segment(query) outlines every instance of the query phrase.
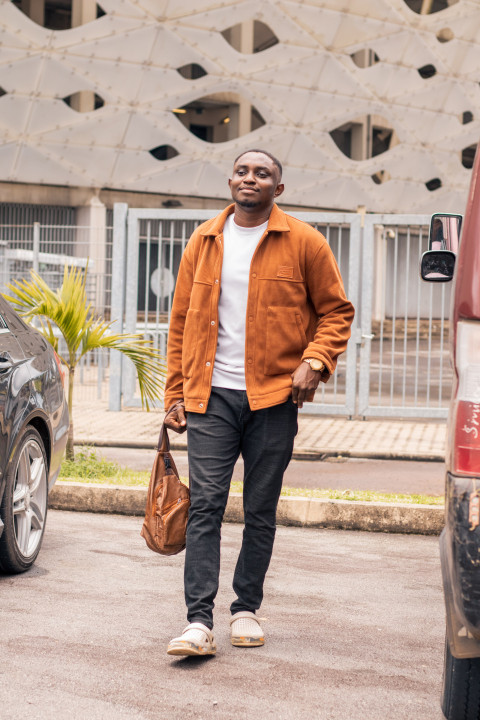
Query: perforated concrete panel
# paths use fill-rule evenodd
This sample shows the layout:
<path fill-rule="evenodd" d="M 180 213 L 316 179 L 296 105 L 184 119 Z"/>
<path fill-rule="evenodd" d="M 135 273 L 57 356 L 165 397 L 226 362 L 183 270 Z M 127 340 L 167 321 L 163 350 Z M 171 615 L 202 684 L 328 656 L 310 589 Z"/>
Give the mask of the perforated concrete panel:
<path fill-rule="evenodd" d="M 403 0 L 240 0 L 101 0 L 106 15 L 85 25 L 65 31 L 50 31 L 34 23 L 8 0 L 0 0 L 0 85 L 6 93 L 0 98 L 0 178 L 5 181 L 98 187 L 227 198 L 226 180 L 234 157 L 247 147 L 265 147 L 285 162 L 285 203 L 326 208 L 356 209 L 359 204 L 378 212 L 427 212 L 437 210 L 464 211 L 470 171 L 461 164 L 462 150 L 477 143 L 480 131 L 480 4 L 474 0 L 462 0 L 443 11 L 422 17 L 409 9 Z M 193 135 L 171 110 L 215 93 L 236 93 L 253 104 L 267 124 L 244 136 L 222 143 L 208 143 Z M 337 146 L 329 132 L 367 115 L 387 118 L 399 142 L 385 152 L 367 160 L 351 160 Z M 236 24 L 255 19 L 267 24 L 280 43 L 255 54 L 239 53 L 220 33 Z M 79 113 L 62 100 L 84 90 L 94 92 L 105 103 L 100 109 Z M 182 77 L 176 69 L 191 63 L 199 64 L 208 74 L 193 81 Z M 359 67 L 350 55 L 367 48 L 379 58 L 371 67 Z M 149 150 L 170 145 L 179 155 L 159 161 Z M 432 65 L 435 73 L 425 79 L 418 70 Z M 377 185 L 371 177 L 383 171 L 388 180 Z M 462 113 L 473 113 L 473 121 L 462 124 Z M 433 180 L 439 188 L 430 192 L 426 184 Z M 453 38 L 442 43 L 436 36 Z"/>

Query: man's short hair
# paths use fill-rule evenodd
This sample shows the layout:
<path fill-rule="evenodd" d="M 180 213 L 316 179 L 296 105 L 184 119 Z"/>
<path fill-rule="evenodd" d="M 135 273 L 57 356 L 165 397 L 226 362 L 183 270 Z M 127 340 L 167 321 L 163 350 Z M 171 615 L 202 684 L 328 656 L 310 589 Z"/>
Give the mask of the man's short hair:
<path fill-rule="evenodd" d="M 234 166 L 239 159 L 248 153 L 259 153 L 263 154 L 271 159 L 278 169 L 279 170 L 280 178 L 281 180 L 282 176 L 283 170 L 281 162 L 273 155 L 269 152 L 262 149 L 253 148 L 255 149 L 249 149 L 243 152 L 234 159 Z"/>

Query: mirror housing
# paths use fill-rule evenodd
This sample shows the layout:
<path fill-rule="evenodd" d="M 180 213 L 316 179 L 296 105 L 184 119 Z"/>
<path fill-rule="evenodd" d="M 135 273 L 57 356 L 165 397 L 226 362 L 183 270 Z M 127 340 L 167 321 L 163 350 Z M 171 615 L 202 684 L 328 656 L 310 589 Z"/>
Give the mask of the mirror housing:
<path fill-rule="evenodd" d="M 462 221 L 462 216 L 457 214 L 445 214 L 435 213 L 431 219 L 429 237 L 429 250 L 422 255 L 420 267 L 420 275 L 423 280 L 433 282 L 450 282 L 453 278 L 456 255 L 458 251 Z"/>
<path fill-rule="evenodd" d="M 455 252 L 448 250 L 430 250 L 423 253 L 421 260 L 420 272 L 422 280 L 433 282 L 448 282 L 453 279 L 456 256 Z"/>
<path fill-rule="evenodd" d="M 429 250 L 433 251 L 437 250 L 450 251 L 456 254 L 458 251 L 461 227 L 463 219 L 461 215 L 453 214 L 445 214 L 435 213 L 431 219 L 429 237 Z"/>

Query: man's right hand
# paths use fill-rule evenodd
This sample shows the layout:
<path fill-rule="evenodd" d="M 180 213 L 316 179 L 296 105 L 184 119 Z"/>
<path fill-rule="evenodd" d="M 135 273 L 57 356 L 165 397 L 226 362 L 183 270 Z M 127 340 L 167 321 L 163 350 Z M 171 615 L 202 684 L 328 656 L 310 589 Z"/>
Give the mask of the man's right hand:
<path fill-rule="evenodd" d="M 181 434 L 187 430 L 187 424 L 185 410 L 185 405 L 183 401 L 178 401 L 167 412 L 164 419 L 164 423 L 167 428 Z"/>

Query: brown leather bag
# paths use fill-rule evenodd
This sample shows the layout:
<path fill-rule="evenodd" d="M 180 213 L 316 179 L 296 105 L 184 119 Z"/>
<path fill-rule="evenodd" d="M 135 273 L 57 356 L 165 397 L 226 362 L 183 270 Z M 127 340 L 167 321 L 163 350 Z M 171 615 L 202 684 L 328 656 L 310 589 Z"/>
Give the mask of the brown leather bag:
<path fill-rule="evenodd" d="M 157 451 L 150 479 L 147 498 L 145 518 L 141 532 L 142 536 L 150 549 L 163 555 L 170 555 L 177 554 L 185 548 L 186 542 L 186 529 L 190 499 L 189 488 L 179 479 L 178 472 L 170 452 L 170 444 L 166 426 L 162 424 L 159 437 Z"/>

